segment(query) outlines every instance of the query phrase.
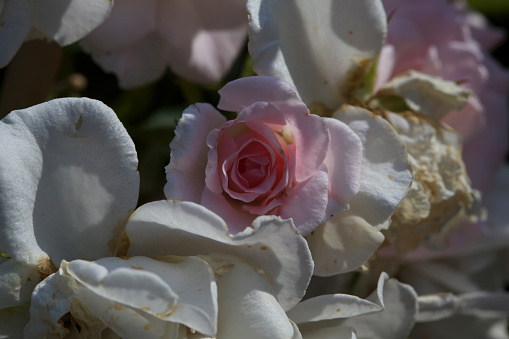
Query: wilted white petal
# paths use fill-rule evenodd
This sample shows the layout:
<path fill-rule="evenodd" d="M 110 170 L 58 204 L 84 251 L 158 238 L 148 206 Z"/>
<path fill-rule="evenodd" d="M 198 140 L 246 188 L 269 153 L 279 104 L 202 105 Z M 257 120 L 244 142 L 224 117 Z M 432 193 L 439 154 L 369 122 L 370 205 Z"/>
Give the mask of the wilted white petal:
<path fill-rule="evenodd" d="M 29 320 L 29 304 L 25 304 L 19 306 L 8 308 L 0 309 L 0 338 L 23 338 L 23 331 L 25 326 Z"/>
<path fill-rule="evenodd" d="M 89 99 L 68 99 L 56 99 L 27 109 L 10 112 L 0 123 L 0 191 L 7 192 L 0 201 L 0 248 L 14 259 L 31 265 L 48 266 L 52 263 L 58 265 L 61 260 L 78 258 L 91 259 L 114 254 L 127 219 L 137 203 L 139 183 L 136 152 L 132 141 L 113 111 L 101 102 Z"/>
<path fill-rule="evenodd" d="M 35 1 L 34 23 L 34 27 L 45 34 L 49 38 L 55 41 L 62 46 L 68 45 L 77 41 L 85 36 L 105 20 L 108 16 L 113 5 L 113 0 L 89 0 L 85 2 L 80 0 L 69 0 L 65 1 L 57 0 L 46 0 L 43 2 Z"/>
<path fill-rule="evenodd" d="M 33 4 L 34 0 L 10 0 L 1 2 L 0 9 L 0 68 L 4 67 L 10 62 L 29 34 L 32 25 L 33 15 Z"/>
<path fill-rule="evenodd" d="M 332 109 L 336 108 L 348 98 L 363 79 L 374 59 L 379 53 L 383 45 L 387 28 L 385 13 L 381 1 L 375 0 L 351 0 L 341 1 L 327 0 L 313 1 L 301 0 L 297 1 L 283 0 L 272 1 L 264 0 L 249 0 L 248 11 L 250 15 L 249 32 L 249 49 L 254 62 L 254 70 L 260 75 L 274 76 L 294 86 L 305 103 L 319 102 Z"/>
<path fill-rule="evenodd" d="M 300 301 L 310 280 L 313 268 L 313 263 L 306 241 L 295 228 L 291 220 L 285 220 L 272 216 L 263 216 L 256 219 L 251 227 L 234 235 L 229 234 L 227 226 L 223 220 L 214 213 L 199 205 L 190 202 L 160 201 L 143 205 L 134 212 L 127 225 L 126 232 L 130 242 L 127 254 L 132 255 L 160 256 L 169 253 L 182 256 L 217 253 L 233 255 L 244 260 L 262 274 L 271 284 L 277 298 L 283 309 L 288 310 Z"/>
<path fill-rule="evenodd" d="M 274 339 L 279 338 L 294 338 L 295 327 L 288 318 L 275 296 L 272 287 L 269 282 L 249 265 L 233 257 L 226 257 L 223 259 L 219 258 L 209 261 L 213 268 L 217 283 L 219 311 L 217 338 Z"/>
<path fill-rule="evenodd" d="M 461 110 L 466 104 L 471 92 L 451 81 L 447 81 L 418 72 L 414 71 L 410 71 L 394 78 L 380 89 L 377 95 L 381 97 L 388 96 L 397 96 L 404 100 L 408 107 L 414 111 L 424 114 L 437 120 L 439 120 L 448 113 L 453 110 Z"/>
<path fill-rule="evenodd" d="M 457 296 L 451 293 L 446 293 L 431 295 L 419 296 L 418 301 L 419 309 L 417 321 L 422 322 L 434 321 L 447 318 L 459 313 L 468 314 L 479 314 L 485 311 L 509 313 L 509 294 L 504 293 L 488 292 L 480 291 Z"/>
<path fill-rule="evenodd" d="M 0 264 L 0 309 L 19 305 L 30 301 L 30 297 L 32 292 L 35 287 L 42 279 L 40 272 L 35 268 L 11 259 L 6 262 Z"/>
<path fill-rule="evenodd" d="M 25 338 L 36 338 L 57 336 L 64 337 L 69 331 L 59 320 L 68 312 L 72 299 L 75 295 L 77 288 L 75 281 L 70 277 L 58 273 L 54 273 L 37 285 L 32 295 L 30 310 L 30 321 L 25 328 L 24 335 Z"/>
<path fill-rule="evenodd" d="M 375 311 L 364 308 L 364 314 L 345 319 L 340 319 L 338 315 L 342 312 L 331 312 L 324 314 L 332 319 L 312 322 L 299 325 L 304 338 L 308 338 L 308 332 L 311 338 L 317 338 L 321 334 L 330 336 L 324 336 L 324 338 L 333 338 L 332 335 L 336 333 L 341 338 L 355 338 L 352 333 L 351 329 L 354 329 L 358 338 L 387 339 L 406 338 L 410 330 L 414 324 L 417 311 L 417 296 L 414 290 L 408 285 L 402 284 L 393 279 L 388 279 L 387 273 L 383 273 L 380 277 L 377 288 L 366 300 L 373 303 Z"/>
<path fill-rule="evenodd" d="M 383 302 L 384 310 L 377 313 L 346 319 L 343 324 L 355 328 L 358 338 L 388 339 L 407 338 L 410 331 L 413 328 L 418 309 L 416 293 L 410 285 L 403 284 L 393 279 L 389 279 L 385 284 L 383 288 Z M 373 294 L 366 299 L 373 301 L 380 297 Z"/>
<path fill-rule="evenodd" d="M 384 237 L 380 231 L 388 227 L 389 220 L 398 205 L 408 192 L 413 178 L 410 165 L 407 158 L 407 154 L 397 134 L 387 121 L 380 117 L 375 116 L 367 110 L 351 106 L 347 106 L 335 112 L 332 117 L 344 122 L 360 137 L 363 147 L 361 182 L 360 190 L 350 201 L 350 210 L 342 212 L 317 228 L 313 233 L 306 237 L 315 261 L 315 275 L 322 276 L 328 276 L 353 270 L 357 268 L 368 259 L 383 241 Z"/>
<path fill-rule="evenodd" d="M 136 311 L 143 311 L 156 318 L 166 321 L 183 324 L 200 332 L 212 336 L 216 331 L 217 309 L 217 292 L 212 271 L 204 261 L 196 257 L 183 258 L 175 257 L 162 257 L 161 261 L 143 257 L 135 257 L 124 260 L 119 258 L 104 258 L 94 262 L 89 262 L 78 260 L 68 263 L 67 272 L 87 289 L 111 303 L 117 303 L 121 305 L 109 311 L 110 315 L 115 314 L 119 308 L 121 311 L 128 306 Z M 109 317 L 100 317 L 104 322 L 122 336 L 130 331 L 119 332 L 112 321 L 108 321 Z M 87 303 L 88 298 L 82 298 L 82 302 L 92 309 L 93 305 Z"/>

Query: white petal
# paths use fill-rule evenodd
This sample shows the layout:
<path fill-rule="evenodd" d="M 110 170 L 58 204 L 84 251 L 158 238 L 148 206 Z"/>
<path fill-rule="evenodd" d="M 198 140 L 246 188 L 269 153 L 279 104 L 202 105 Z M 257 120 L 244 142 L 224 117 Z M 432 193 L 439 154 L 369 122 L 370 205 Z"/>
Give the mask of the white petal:
<path fill-rule="evenodd" d="M 401 338 L 407 338 L 410 331 L 414 325 L 418 307 L 417 304 L 417 296 L 414 290 L 408 285 L 400 283 L 397 280 L 391 279 L 385 282 L 383 289 L 383 302 L 384 310 L 378 313 L 351 318 L 347 319 L 343 324 L 355 328 L 358 338 L 390 339 Z M 375 292 L 367 300 L 374 300 L 380 296 L 375 297 Z"/>
<path fill-rule="evenodd" d="M 0 309 L 0 338 L 23 338 L 23 331 L 30 318 L 29 317 L 29 304 L 25 304 L 18 306 L 4 309 Z"/>
<path fill-rule="evenodd" d="M 22 263 L 11 259 L 6 262 L 0 264 L 0 309 L 19 305 L 30 301 L 30 297 L 34 288 L 38 284 L 41 279 L 39 271 L 33 267 L 25 265 Z"/>
<path fill-rule="evenodd" d="M 0 31 L 0 68 L 5 67 L 11 60 L 26 39 L 32 27 L 33 13 L 33 0 L 9 0 L 11 1 L 2 2 L 3 6 L 0 6 Z"/>
<path fill-rule="evenodd" d="M 239 260 L 231 261 L 216 261 L 214 269 L 217 279 L 218 289 L 219 317 L 217 338 L 243 338 L 247 339 L 278 338 L 292 338 L 294 334 L 294 327 L 279 304 L 269 283 L 250 266 Z"/>
<path fill-rule="evenodd" d="M 381 311 L 383 309 L 380 306 L 364 299 L 362 299 L 356 296 L 344 294 L 335 294 L 333 295 L 323 295 L 308 299 L 300 303 L 288 312 L 288 316 L 297 324 L 301 323 L 340 318 L 347 318 L 363 314 L 367 314 Z"/>
<path fill-rule="evenodd" d="M 421 296 L 418 298 L 419 310 L 417 321 L 421 322 L 434 321 L 447 318 L 459 313 L 468 314 L 481 314 L 486 311 L 493 312 L 500 312 L 500 316 L 509 313 L 509 294 L 501 293 L 480 291 L 478 292 L 468 293 L 457 296 L 450 293 L 446 293 Z"/>
<path fill-rule="evenodd" d="M 90 0 L 85 2 L 80 0 L 69 0 L 65 1 L 57 0 L 46 0 L 43 2 L 36 1 L 34 17 L 34 27 L 43 32 L 49 38 L 54 40 L 62 46 L 68 45 L 81 39 L 104 21 L 108 17 L 114 2 L 110 0 Z"/>
<path fill-rule="evenodd" d="M 77 288 L 75 281 L 70 277 L 59 273 L 55 273 L 42 281 L 35 289 L 32 295 L 30 310 L 30 320 L 25 328 L 24 335 L 25 338 L 31 338 L 52 337 L 52 335 L 58 335 L 62 337 L 70 331 L 63 326 L 63 322 L 59 322 L 60 318 L 69 312 L 69 308 L 73 297 L 76 296 Z"/>
<path fill-rule="evenodd" d="M 76 258 L 93 259 L 114 254 L 127 219 L 137 202 L 139 183 L 136 152 L 132 141 L 113 111 L 99 101 L 84 99 L 58 99 L 23 110 L 14 111 L 0 121 L 0 192 L 9 192 L 0 198 L 0 248 L 14 259 L 32 265 L 49 265 L 48 255 L 57 268 L 62 259 L 72 259 Z"/>
<path fill-rule="evenodd" d="M 343 338 L 350 338 L 351 334 L 351 328 L 355 329 L 356 334 L 359 338 L 384 339 L 407 338 L 409 332 L 413 327 L 418 308 L 417 303 L 417 296 L 414 290 L 408 285 L 402 284 L 393 279 L 388 279 L 387 274 L 383 273 L 380 277 L 377 288 L 366 300 L 378 305 L 378 312 L 361 315 L 345 319 L 336 319 L 326 320 L 299 325 L 304 338 L 308 338 L 308 332 L 311 338 L 320 338 L 316 335 L 321 333 L 328 334 L 330 339 L 333 333 L 341 334 Z"/>
<path fill-rule="evenodd" d="M 134 257 L 126 260 L 118 258 L 104 258 L 94 262 L 89 262 L 78 260 L 70 262 L 67 269 L 70 274 L 88 289 L 103 298 L 147 313 L 162 320 L 183 324 L 200 332 L 211 336 L 216 332 L 217 310 L 216 298 L 217 294 L 213 273 L 207 263 L 196 257 L 183 258 L 173 257 L 162 258 L 158 261 L 144 257 Z M 112 327 L 113 322 L 105 322 Z M 111 310 L 112 314 L 116 312 Z"/>
<path fill-rule="evenodd" d="M 360 216 L 377 229 L 384 227 L 396 208 L 409 190 L 413 177 L 405 149 L 397 133 L 385 119 L 374 115 L 368 111 L 361 108 L 350 106 L 335 112 L 332 116 L 347 124 L 361 139 L 363 147 L 363 155 L 360 191 L 350 200 L 350 208 L 355 214 Z"/>
<path fill-rule="evenodd" d="M 161 201 L 143 205 L 137 209 L 129 221 L 126 230 L 130 243 L 127 255 L 144 255 L 152 257 L 169 254 L 184 256 L 217 253 L 236 256 L 244 260 L 266 276 L 267 280 L 271 283 L 279 302 L 285 310 L 294 306 L 303 296 L 310 279 L 313 268 L 311 256 L 306 241 L 297 231 L 291 221 L 272 216 L 259 217 L 244 231 L 233 235 L 229 234 L 226 224 L 220 217 L 201 206 L 190 202 Z"/>
<path fill-rule="evenodd" d="M 313 1 L 301 0 L 297 1 L 283 0 L 274 1 L 262 0 L 249 0 L 248 11 L 250 15 L 249 32 L 249 49 L 254 62 L 254 70 L 260 75 L 270 75 L 283 80 L 296 87 L 300 95 L 305 103 L 320 102 L 334 110 L 350 95 L 352 90 L 360 83 L 375 57 L 379 54 L 384 42 L 387 27 L 385 14 L 381 0 L 351 0 L 339 1 L 327 0 Z"/>
<path fill-rule="evenodd" d="M 321 225 L 306 237 L 315 262 L 315 270 L 314 275 L 321 276 L 329 276 L 350 271 L 356 269 L 369 259 L 385 238 L 381 232 L 373 227 L 362 218 L 348 211 L 344 211 Z"/>
<path fill-rule="evenodd" d="M 390 218 L 398 205 L 407 194 L 413 178 L 405 149 L 393 128 L 383 119 L 361 108 L 347 106 L 342 110 L 337 110 L 332 117 L 344 121 L 360 138 L 363 146 L 362 153 L 361 183 L 359 191 L 350 201 L 350 210 L 342 212 L 318 227 L 312 234 L 307 237 L 316 264 L 314 274 L 320 276 L 329 276 L 354 270 L 366 261 L 374 252 L 384 239 L 380 230 L 388 227 Z"/>

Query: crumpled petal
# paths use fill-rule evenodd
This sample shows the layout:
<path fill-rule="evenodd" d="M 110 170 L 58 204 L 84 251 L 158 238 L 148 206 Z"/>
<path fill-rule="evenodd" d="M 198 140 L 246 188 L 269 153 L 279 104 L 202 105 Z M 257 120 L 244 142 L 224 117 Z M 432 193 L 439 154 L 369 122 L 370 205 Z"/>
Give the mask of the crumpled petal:
<path fill-rule="evenodd" d="M 129 243 L 126 254 L 131 255 L 146 255 L 152 257 L 163 255 L 171 251 L 171 254 L 183 256 L 192 255 L 210 255 L 214 253 L 232 255 L 242 259 L 252 266 L 270 282 L 278 301 L 286 311 L 299 302 L 303 296 L 312 274 L 313 264 L 305 239 L 298 233 L 291 221 L 272 216 L 262 216 L 257 218 L 249 228 L 235 235 L 229 234 L 227 226 L 222 219 L 202 206 L 189 202 L 159 201 L 143 205 L 134 212 L 129 221 L 126 230 Z"/>
<path fill-rule="evenodd" d="M 363 147 L 362 172 L 359 192 L 350 200 L 350 210 L 342 212 L 317 228 L 306 238 L 312 251 L 315 262 L 315 275 L 322 276 L 329 276 L 353 270 L 357 268 L 370 257 L 384 239 L 380 231 L 388 227 L 389 220 L 397 206 L 406 195 L 413 179 L 406 153 L 398 136 L 392 127 L 383 119 L 361 108 L 349 106 L 345 106 L 342 110 L 335 111 L 333 117 L 345 123 L 360 137 Z"/>
<path fill-rule="evenodd" d="M 65 1 L 57 0 L 46 0 L 43 2 L 35 1 L 34 21 L 32 26 L 45 34 L 49 38 L 55 41 L 62 46 L 68 45 L 81 39 L 98 26 L 107 18 L 113 6 L 113 1 L 109 0 L 89 0 L 85 2 L 80 0 L 69 0 Z"/>
<path fill-rule="evenodd" d="M 93 259 L 114 254 L 127 219 L 137 203 L 139 184 L 136 152 L 132 141 L 113 111 L 101 102 L 85 98 L 73 99 L 56 99 L 27 109 L 12 112 L 0 122 L 0 192 L 10 192 L 0 199 L 0 248 L 15 260 L 34 266 L 46 266 L 57 265 L 61 260 L 78 258 Z"/>
<path fill-rule="evenodd" d="M 388 83 L 382 86 L 378 91 L 377 96 L 387 96 L 392 95 L 401 97 L 411 110 L 439 120 L 452 110 L 461 110 L 465 105 L 469 97 L 472 93 L 453 82 L 443 80 L 437 77 L 433 77 L 416 71 L 409 71 L 394 78 Z"/>
<path fill-rule="evenodd" d="M 187 108 L 184 112 L 175 131 L 175 136 L 170 145 L 172 162 L 165 168 L 167 181 L 164 189 L 166 198 L 171 199 L 196 202 L 200 203 L 202 193 L 205 186 L 205 173 L 207 166 L 207 157 L 209 150 L 206 141 L 209 132 L 216 128 L 220 128 L 226 120 L 219 112 L 210 105 L 199 103 Z"/>
<path fill-rule="evenodd" d="M 6 262 L 0 264 L 0 309 L 16 306 L 30 301 L 30 297 L 32 292 L 35 287 L 42 279 L 40 272 L 35 268 L 31 266 L 28 266 L 23 263 L 11 259 Z"/>
<path fill-rule="evenodd" d="M 296 87 L 303 101 L 307 104 L 318 102 L 324 104 L 331 109 L 335 109 L 349 97 L 352 91 L 362 80 L 374 59 L 379 53 L 383 45 L 387 28 L 386 17 L 381 1 L 361 0 L 334 1 L 330 0 L 312 1 L 286 1 L 249 0 L 248 11 L 250 15 L 249 30 L 249 49 L 254 62 L 254 70 L 260 75 L 269 75 L 280 79 Z"/>
<path fill-rule="evenodd" d="M 226 257 L 227 261 L 220 258 L 213 258 L 210 262 L 215 273 L 218 289 L 219 318 L 217 338 L 244 338 L 249 339 L 294 338 L 295 332 L 299 329 L 294 327 L 274 295 L 271 284 L 251 266 L 237 259 L 230 257 Z"/>
<path fill-rule="evenodd" d="M 33 15 L 34 10 L 33 5 L 34 0 L 11 0 L 3 2 L 0 11 L 0 68 L 4 67 L 9 63 L 26 39 L 32 27 Z"/>

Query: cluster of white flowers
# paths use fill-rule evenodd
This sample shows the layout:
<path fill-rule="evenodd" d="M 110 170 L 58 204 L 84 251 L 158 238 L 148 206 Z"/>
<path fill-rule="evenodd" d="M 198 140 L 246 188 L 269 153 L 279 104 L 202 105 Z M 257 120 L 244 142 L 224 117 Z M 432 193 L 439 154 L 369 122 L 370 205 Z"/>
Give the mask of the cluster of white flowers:
<path fill-rule="evenodd" d="M 509 147 L 506 135 L 498 141 L 500 150 L 487 154 L 484 138 L 507 133 L 509 73 L 498 67 L 485 50 L 499 35 L 465 7 L 442 0 L 405 1 L 359 0 L 251 0 L 245 1 L 221 0 L 214 6 L 194 0 L 107 1 L 58 1 L 0 0 L 0 66 L 5 66 L 25 40 L 44 36 L 66 46 L 103 24 L 81 43 L 105 69 L 116 73 L 125 88 L 156 80 L 168 65 L 179 75 L 195 81 L 217 81 L 230 67 L 249 29 L 249 50 L 257 76 L 236 79 L 220 89 L 219 109 L 236 113 L 236 119 L 229 121 L 211 105 L 199 103 L 186 109 L 175 131 L 163 200 L 137 206 L 140 180 L 136 147 L 114 111 L 99 101 L 86 98 L 62 98 L 12 112 L 0 121 L 0 338 L 173 338 L 178 339 L 297 338 L 479 338 L 508 339 L 509 292 L 503 290 L 509 281 L 507 258 L 509 251 L 509 172 L 501 163 Z M 443 31 L 431 34 L 416 21 L 406 34 L 390 30 L 415 16 L 436 13 L 438 7 Z M 444 66 L 450 55 L 478 56 L 477 62 L 457 70 Z M 187 20 L 192 28 L 179 36 L 177 27 Z M 472 163 L 493 155 L 484 167 Z M 481 175 L 496 183 L 492 192 Z M 459 83 L 461 72 L 466 72 L 469 83 Z M 458 118 L 464 106 L 470 121 Z"/>

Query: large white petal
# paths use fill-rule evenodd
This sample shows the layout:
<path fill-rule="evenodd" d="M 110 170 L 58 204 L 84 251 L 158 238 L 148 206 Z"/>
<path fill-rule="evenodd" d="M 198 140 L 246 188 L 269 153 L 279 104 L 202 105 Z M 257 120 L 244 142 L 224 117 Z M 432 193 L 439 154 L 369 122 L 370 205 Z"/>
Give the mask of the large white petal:
<path fill-rule="evenodd" d="M 214 279 L 214 275 L 207 263 L 196 257 L 183 258 L 177 257 L 164 257 L 159 261 L 144 257 L 135 257 L 124 260 L 119 258 L 104 258 L 94 262 L 89 262 L 78 260 L 70 262 L 67 268 L 69 274 L 92 292 L 110 302 L 116 302 L 124 306 L 114 308 L 121 309 L 126 307 L 145 312 L 156 318 L 166 321 L 183 324 L 200 332 L 209 335 L 216 333 L 217 310 L 217 291 Z M 101 319 L 111 327 L 115 326 L 114 321 L 108 321 L 109 316 Z M 122 336 L 130 331 L 124 331 L 120 333 L 115 329 L 118 334 Z M 109 310 L 109 314 L 115 314 L 116 310 Z M 84 304 L 88 304 L 87 299 L 83 299 Z M 92 308 L 91 304 L 87 306 Z"/>
<path fill-rule="evenodd" d="M 293 338 L 295 329 L 282 308 L 279 304 L 269 283 L 266 279 L 256 272 L 254 268 L 237 259 L 231 257 L 223 262 L 219 257 L 212 264 L 217 278 L 219 313 L 217 338 L 243 338 L 247 339 L 278 338 Z"/>
<path fill-rule="evenodd" d="M 16 260 L 32 265 L 51 266 L 51 261 L 57 267 L 62 259 L 70 260 L 75 258 L 94 259 L 114 254 L 127 219 L 137 203 L 139 183 L 136 152 L 132 141 L 113 111 L 101 102 L 84 98 L 80 99 L 58 99 L 26 109 L 12 112 L 0 121 L 0 191 L 4 193 L 0 201 L 0 249 Z"/>
<path fill-rule="evenodd" d="M 232 235 L 228 233 L 228 228 L 222 219 L 202 206 L 190 202 L 160 201 L 143 205 L 137 209 L 129 221 L 126 230 L 130 243 L 127 255 L 144 255 L 152 257 L 168 254 L 184 256 L 195 255 L 206 255 L 214 253 L 231 255 L 241 258 L 263 274 L 271 284 L 277 298 L 283 309 L 288 310 L 301 300 L 310 279 L 314 267 L 306 241 L 296 230 L 291 220 L 285 220 L 272 216 L 258 217 L 251 226 L 242 232 Z"/>
<path fill-rule="evenodd" d="M 5 2 L 3 0 L 0 10 L 0 68 L 4 67 L 10 62 L 27 37 L 32 27 L 33 13 L 33 0 L 9 0 Z"/>
<path fill-rule="evenodd" d="M 328 276 L 354 270 L 367 260 L 384 240 L 380 230 L 388 227 L 390 217 L 398 205 L 407 193 L 413 178 L 405 150 L 397 134 L 387 121 L 361 108 L 348 106 L 335 112 L 332 117 L 344 122 L 360 137 L 362 144 L 362 155 L 361 182 L 359 191 L 350 201 L 350 210 L 342 212 L 320 226 L 307 237 L 315 262 L 315 275 Z"/>
<path fill-rule="evenodd" d="M 296 87 L 304 102 L 308 104 L 315 102 L 322 103 L 332 109 L 336 108 L 349 97 L 353 89 L 359 85 L 374 59 L 379 53 L 383 45 L 387 28 L 385 12 L 380 0 L 323 0 L 317 1 L 297 0 L 249 0 L 248 11 L 250 15 L 249 32 L 249 49 L 254 61 L 254 70 L 260 75 L 270 75 L 283 80 Z"/>
<path fill-rule="evenodd" d="M 109 0 L 89 0 L 85 2 L 80 0 L 46 0 L 43 2 L 35 1 L 34 27 L 42 32 L 49 38 L 55 41 L 62 46 L 68 45 L 81 39 L 98 26 L 107 18 L 113 6 L 113 1 Z"/>

